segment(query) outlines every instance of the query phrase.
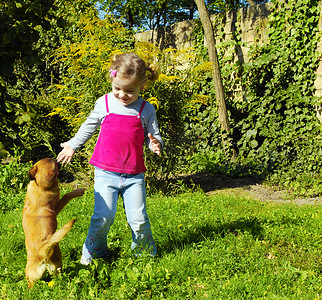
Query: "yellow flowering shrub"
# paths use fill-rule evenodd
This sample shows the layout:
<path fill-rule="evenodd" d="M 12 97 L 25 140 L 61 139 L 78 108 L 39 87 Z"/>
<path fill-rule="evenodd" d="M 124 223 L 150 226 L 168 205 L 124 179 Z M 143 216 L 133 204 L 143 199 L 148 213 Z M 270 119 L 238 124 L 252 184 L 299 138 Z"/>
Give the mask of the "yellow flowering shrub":
<path fill-rule="evenodd" d="M 108 16 L 104 19 L 100 19 L 96 17 L 91 18 L 83 16 L 76 25 L 82 32 L 82 36 L 76 41 L 72 43 L 67 42 L 54 52 L 54 64 L 61 64 L 63 70 L 63 74 L 59 83 L 51 86 L 51 93 L 55 102 L 54 108 L 50 115 L 58 114 L 71 125 L 76 129 L 82 123 L 91 110 L 96 99 L 110 89 L 110 83 L 107 76 L 111 57 L 116 53 L 120 53 L 128 50 L 133 42 L 133 38 L 127 30 L 123 27 L 121 23 L 117 22 Z"/>
<path fill-rule="evenodd" d="M 82 34 L 77 40 L 71 43 L 67 42 L 54 52 L 54 63 L 62 65 L 62 74 L 60 82 L 53 84 L 50 89 L 54 108 L 48 117 L 58 115 L 71 126 L 71 136 L 75 133 L 93 108 L 96 99 L 111 90 L 108 74 L 110 59 L 115 53 L 135 52 L 151 66 L 155 68 L 159 74 L 158 80 L 148 84 L 141 94 L 143 98 L 156 107 L 159 126 L 166 146 L 161 157 L 156 161 L 155 156 L 146 150 L 147 179 L 148 187 L 162 185 L 162 179 L 166 185 L 170 174 L 174 172 L 180 159 L 184 158 L 183 151 L 188 151 L 195 134 L 186 133 L 187 122 L 200 122 L 195 113 L 203 106 L 207 106 L 210 98 L 202 93 L 200 76 L 206 73 L 211 73 L 211 66 L 203 62 L 191 48 L 182 50 L 172 49 L 166 49 L 162 51 L 156 46 L 150 43 L 135 41 L 133 35 L 118 22 L 108 16 L 104 19 L 82 17 L 76 25 Z M 92 153 L 96 140 L 94 136 L 85 146 L 82 151 L 86 162 Z M 195 65 L 203 66 L 197 69 Z"/>

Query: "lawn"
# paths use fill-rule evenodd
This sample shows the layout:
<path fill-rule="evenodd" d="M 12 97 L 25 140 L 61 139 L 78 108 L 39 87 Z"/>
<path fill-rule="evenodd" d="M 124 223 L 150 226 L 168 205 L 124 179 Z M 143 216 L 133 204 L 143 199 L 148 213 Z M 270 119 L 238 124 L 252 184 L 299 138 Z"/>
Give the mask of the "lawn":
<path fill-rule="evenodd" d="M 60 213 L 58 220 L 59 228 L 71 218 L 78 217 L 72 230 L 60 244 L 63 254 L 64 273 L 52 277 L 46 276 L 37 282 L 32 290 L 28 290 L 24 275 L 26 259 L 23 231 L 21 221 L 24 193 L 15 197 L 7 195 L 7 202 L 20 201 L 13 210 L 1 213 L 0 220 L 1 239 L 0 244 L 0 299 L 210 299 L 319 299 L 322 290 L 321 261 L 322 246 L 321 235 L 321 205 L 298 205 L 261 202 L 237 196 L 221 194 L 217 195 L 206 194 L 201 191 L 191 191 L 173 196 L 154 195 L 148 198 L 148 210 L 155 239 L 158 246 L 158 256 L 154 258 L 146 257 L 135 258 L 130 254 L 131 235 L 125 217 L 121 201 L 119 201 L 116 220 L 109 234 L 108 241 L 112 256 L 109 261 L 97 259 L 89 266 L 79 265 L 82 245 L 86 236 L 93 207 L 92 190 L 88 190 L 83 197 L 75 199 Z M 69 188 L 64 188 L 62 194 L 66 193 Z"/>

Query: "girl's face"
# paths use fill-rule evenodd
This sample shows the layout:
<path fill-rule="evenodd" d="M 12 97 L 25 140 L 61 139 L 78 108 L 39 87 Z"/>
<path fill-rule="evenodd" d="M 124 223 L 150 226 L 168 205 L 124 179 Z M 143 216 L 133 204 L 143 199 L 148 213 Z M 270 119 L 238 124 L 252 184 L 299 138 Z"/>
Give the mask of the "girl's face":
<path fill-rule="evenodd" d="M 144 85 L 139 85 L 134 83 L 127 79 L 121 79 L 116 76 L 117 77 L 113 77 L 112 82 L 112 91 L 115 98 L 119 100 L 124 106 L 126 106 L 132 103 L 138 99 L 140 93 L 143 89 Z"/>

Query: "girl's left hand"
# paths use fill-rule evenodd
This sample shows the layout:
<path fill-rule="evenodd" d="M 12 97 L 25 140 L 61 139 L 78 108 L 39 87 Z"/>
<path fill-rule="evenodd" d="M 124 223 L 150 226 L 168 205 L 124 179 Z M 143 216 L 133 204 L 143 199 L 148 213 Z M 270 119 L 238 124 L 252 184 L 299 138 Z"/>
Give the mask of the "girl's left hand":
<path fill-rule="evenodd" d="M 152 149 L 153 152 L 160 156 L 161 152 L 161 144 L 159 140 L 154 137 L 153 137 L 151 133 L 148 133 L 148 137 L 149 137 L 151 143 Z"/>

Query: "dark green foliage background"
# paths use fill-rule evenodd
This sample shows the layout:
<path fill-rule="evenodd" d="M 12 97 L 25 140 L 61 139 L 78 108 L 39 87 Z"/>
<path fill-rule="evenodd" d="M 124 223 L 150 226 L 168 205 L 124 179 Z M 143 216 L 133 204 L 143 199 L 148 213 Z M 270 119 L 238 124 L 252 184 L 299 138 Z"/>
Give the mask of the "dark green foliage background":
<path fill-rule="evenodd" d="M 242 45 L 239 19 L 235 24 L 236 30 L 231 41 L 224 40 L 224 30 L 217 31 L 222 40 L 217 46 L 226 95 L 226 99 L 231 129 L 230 136 L 223 136 L 218 121 L 217 108 L 211 72 L 196 70 L 207 59 L 207 51 L 204 47 L 202 28 L 197 24 L 194 34 L 196 55 L 186 69 L 169 66 L 159 57 L 162 72 L 169 76 L 178 76 L 178 81 L 158 81 L 142 94 L 144 98 L 155 97 L 161 101 L 157 110 L 158 120 L 166 146 L 160 158 L 147 151 L 147 185 L 152 190 L 161 189 L 168 190 L 172 178 L 179 173 L 204 172 L 221 173 L 232 176 L 255 176 L 286 187 L 298 194 L 315 196 L 321 194 L 321 124 L 317 118 L 315 109 L 319 99 L 314 97 L 316 72 L 319 61 L 317 46 L 320 36 L 318 23 L 320 12 L 319 1 L 308 0 L 290 1 L 272 0 L 268 28 L 269 39 L 264 45 L 256 44 L 252 47 L 248 63 L 243 64 L 224 55 L 231 49 L 235 50 Z M 18 148 L 23 149 L 22 161 L 35 160 L 44 156 L 56 156 L 60 149 L 59 144 L 72 136 L 80 126 L 58 116 L 49 116 L 50 111 L 60 105 L 62 96 L 77 96 L 84 93 L 88 100 L 69 108 L 71 112 L 83 112 L 85 117 L 89 113 L 97 96 L 105 92 L 110 83 L 105 79 L 106 69 L 93 78 L 81 78 L 68 72 L 71 61 L 53 60 L 52 51 L 63 45 L 67 47 L 75 42 L 83 40 L 86 22 L 79 26 L 78 22 L 83 16 L 90 17 L 95 15 L 90 0 L 70 6 L 58 2 L 55 12 L 44 7 L 41 14 L 47 14 L 48 21 L 37 26 L 37 43 L 33 42 L 29 51 L 37 53 L 37 61 L 28 62 L 26 53 L 21 53 L 21 57 L 15 60 L 14 70 L 2 70 L 1 85 L 1 134 L 0 149 L 2 157 L 10 153 L 13 157 Z M 135 46 L 132 32 L 125 31 L 112 37 L 106 44 L 118 47 L 124 51 L 132 51 Z M 86 163 L 95 143 L 95 137 L 78 153 L 73 172 L 81 171 L 90 174 Z M 91 53 L 80 63 L 96 62 L 98 71 L 103 61 L 114 49 L 110 46 L 99 62 Z M 69 95 L 47 88 L 53 84 L 62 84 L 68 87 Z M 196 95 L 208 95 L 208 104 L 196 103 L 189 105 Z M 233 91 L 240 85 L 244 92 L 244 101 L 236 101 Z M 223 140 L 228 141 L 238 152 L 237 160 L 232 161 L 230 152 Z M 9 19 L 5 19 L 7 6 L 0 6 L 5 25 Z M 7 40 L 1 39 L 0 52 L 7 48 Z M 104 42 L 108 38 L 104 32 L 95 31 Z M 27 40 L 32 41 L 33 33 Z M 60 29 L 54 34 L 55 27 Z"/>

